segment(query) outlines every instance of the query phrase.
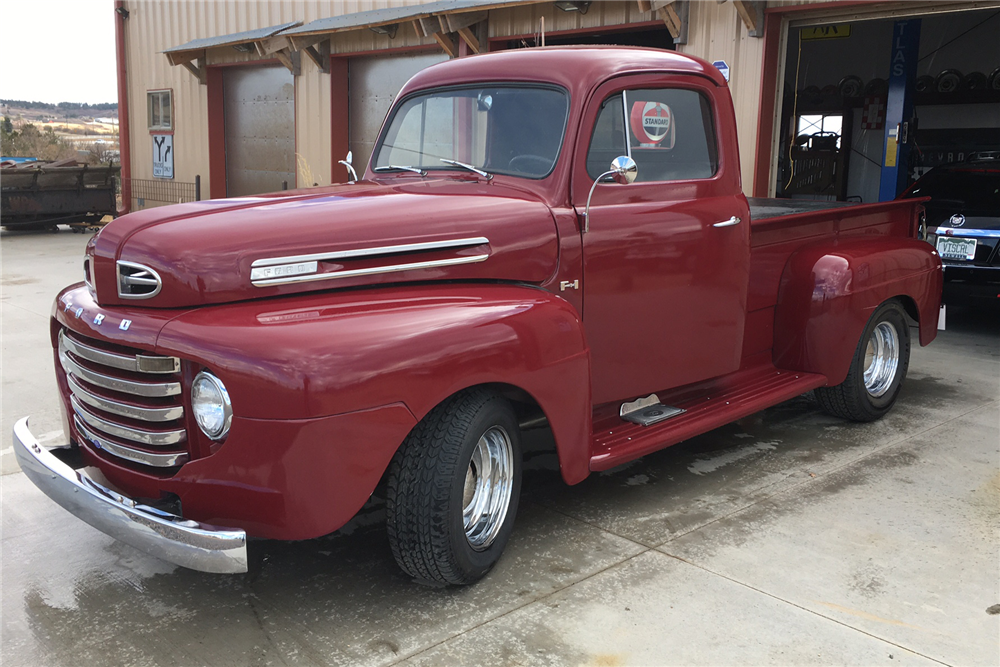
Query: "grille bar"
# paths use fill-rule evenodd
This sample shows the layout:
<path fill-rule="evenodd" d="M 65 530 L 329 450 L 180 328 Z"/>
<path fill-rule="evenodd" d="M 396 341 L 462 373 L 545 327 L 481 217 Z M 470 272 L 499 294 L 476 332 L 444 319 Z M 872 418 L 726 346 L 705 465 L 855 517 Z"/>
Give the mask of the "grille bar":
<path fill-rule="evenodd" d="M 164 397 L 177 395 L 181 394 L 181 384 L 176 382 L 164 383 L 145 383 L 133 381 L 96 372 L 86 368 L 77 363 L 65 353 L 65 349 L 60 349 L 60 362 L 66 372 L 76 376 L 96 386 L 111 390 L 143 397 Z"/>
<path fill-rule="evenodd" d="M 186 440 L 186 430 L 152 431 L 121 425 L 102 418 L 85 409 L 75 395 L 70 398 L 75 413 L 88 425 L 109 435 L 153 446 L 168 446 L 178 444 Z"/>
<path fill-rule="evenodd" d="M 93 393 L 83 387 L 71 375 L 67 377 L 69 387 L 76 398 L 85 403 L 104 411 L 134 419 L 153 422 L 161 422 L 172 421 L 183 417 L 184 411 L 182 406 L 173 406 L 161 408 L 146 408 L 111 400 Z"/>
<path fill-rule="evenodd" d="M 59 364 L 66 373 L 64 390 L 70 403 L 74 430 L 80 442 L 108 456 L 155 470 L 180 466 L 192 459 L 188 448 L 180 360 L 174 357 L 147 354 L 141 349 L 107 345 L 68 329 L 62 329 L 58 337 Z"/>
<path fill-rule="evenodd" d="M 180 360 L 175 357 L 170 357 L 146 355 L 127 355 L 109 352 L 84 344 L 67 335 L 64 331 L 60 331 L 59 338 L 60 347 L 69 351 L 78 357 L 102 365 L 123 370 L 145 373 L 174 373 L 180 371 Z"/>
<path fill-rule="evenodd" d="M 190 456 L 185 452 L 161 453 L 153 453 L 139 450 L 112 442 L 95 434 L 87 428 L 78 416 L 74 416 L 75 424 L 79 432 L 97 447 L 120 458 L 155 467 L 172 467 L 180 465 L 188 461 Z"/>

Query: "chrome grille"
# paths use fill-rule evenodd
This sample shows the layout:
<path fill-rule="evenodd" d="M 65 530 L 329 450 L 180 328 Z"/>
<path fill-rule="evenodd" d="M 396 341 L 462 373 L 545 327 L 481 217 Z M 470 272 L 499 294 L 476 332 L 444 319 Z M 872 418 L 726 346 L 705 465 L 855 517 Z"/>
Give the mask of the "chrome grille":
<path fill-rule="evenodd" d="M 147 354 L 137 350 L 126 353 L 101 347 L 95 342 L 64 329 L 59 334 L 59 360 L 66 375 L 77 433 L 91 445 L 112 456 L 143 465 L 159 468 L 167 468 L 181 465 L 189 460 L 183 405 L 181 401 L 180 359 Z"/>

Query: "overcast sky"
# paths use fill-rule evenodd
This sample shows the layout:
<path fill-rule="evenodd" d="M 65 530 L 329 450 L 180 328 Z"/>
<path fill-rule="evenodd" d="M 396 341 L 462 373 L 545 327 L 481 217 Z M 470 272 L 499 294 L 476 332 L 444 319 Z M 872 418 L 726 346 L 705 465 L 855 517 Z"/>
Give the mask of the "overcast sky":
<path fill-rule="evenodd" d="M 3 64 L 0 70 L 0 98 L 56 103 L 62 102 L 95 103 L 117 102 L 114 19 L 114 0 L 5 0 L 0 15 L 4 28 L 0 43 L 3 49 Z"/>

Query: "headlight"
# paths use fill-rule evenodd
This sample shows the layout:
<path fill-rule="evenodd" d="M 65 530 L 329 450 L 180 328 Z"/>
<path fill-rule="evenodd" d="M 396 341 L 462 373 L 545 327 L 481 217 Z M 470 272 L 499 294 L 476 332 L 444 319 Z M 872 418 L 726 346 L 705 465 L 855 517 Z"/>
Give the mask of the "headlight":
<path fill-rule="evenodd" d="M 209 372 L 202 371 L 196 377 L 192 386 L 191 402 L 193 411 L 197 424 L 207 436 L 216 440 L 223 438 L 229 431 L 232 419 L 232 408 L 228 393 L 222 381 Z"/>

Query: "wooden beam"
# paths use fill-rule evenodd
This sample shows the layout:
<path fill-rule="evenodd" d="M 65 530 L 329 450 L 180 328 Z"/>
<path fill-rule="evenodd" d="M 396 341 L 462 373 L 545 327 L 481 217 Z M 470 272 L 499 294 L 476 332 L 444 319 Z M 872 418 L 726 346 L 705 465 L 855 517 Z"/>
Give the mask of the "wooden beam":
<path fill-rule="evenodd" d="M 650 0 L 637 0 L 638 11 L 643 13 L 650 12 L 652 8 Z"/>
<path fill-rule="evenodd" d="M 441 26 L 438 17 L 432 17 L 416 19 L 414 22 L 414 26 L 417 31 L 418 36 L 423 37 L 427 37 L 432 35 L 441 31 Z"/>
<path fill-rule="evenodd" d="M 301 73 L 301 57 L 300 52 L 296 51 L 291 52 L 284 50 L 278 51 L 273 54 L 294 76 L 299 76 Z"/>
<path fill-rule="evenodd" d="M 207 85 L 207 80 L 206 63 L 205 58 L 199 58 L 197 61 L 197 65 L 189 61 L 181 63 L 184 67 L 196 77 L 201 85 Z"/>
<path fill-rule="evenodd" d="M 463 41 L 468 45 L 470 50 L 474 53 L 480 53 L 481 49 L 480 42 L 469 27 L 458 28 L 458 33 Z"/>
<path fill-rule="evenodd" d="M 672 3 L 659 7 L 656 11 L 658 16 L 665 24 L 672 37 L 676 39 L 681 36 L 682 26 L 681 20 L 674 6 L 673 1 Z"/>
<path fill-rule="evenodd" d="M 759 37 L 763 36 L 764 14 L 764 2 L 747 0 L 733 0 L 733 4 L 746 27 L 750 36 Z"/>
<path fill-rule="evenodd" d="M 448 55 L 451 58 L 456 58 L 458 55 L 458 48 L 454 41 L 446 34 L 440 32 L 436 32 L 431 35 Z"/>
<path fill-rule="evenodd" d="M 290 35 L 286 37 L 291 43 L 292 50 L 300 51 L 329 39 L 330 33 L 321 33 L 323 34 L 295 35 Z"/>
<path fill-rule="evenodd" d="M 255 43 L 262 57 L 270 55 L 281 50 L 291 50 L 292 45 L 289 39 L 283 35 L 274 37 L 259 41 Z"/>
<path fill-rule="evenodd" d="M 488 14 L 485 10 L 480 12 L 471 12 L 440 15 L 440 20 L 443 32 L 457 32 L 463 28 L 468 28 L 487 19 Z"/>
<path fill-rule="evenodd" d="M 172 66 L 181 65 L 205 57 L 206 51 L 203 49 L 201 50 L 176 52 L 164 54 L 167 56 L 169 62 Z"/>
<path fill-rule="evenodd" d="M 318 43 L 319 44 L 309 46 L 302 49 L 306 54 L 317 66 L 323 73 L 330 74 L 330 40 L 327 39 Z"/>

